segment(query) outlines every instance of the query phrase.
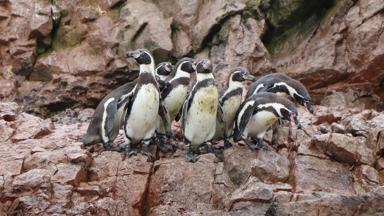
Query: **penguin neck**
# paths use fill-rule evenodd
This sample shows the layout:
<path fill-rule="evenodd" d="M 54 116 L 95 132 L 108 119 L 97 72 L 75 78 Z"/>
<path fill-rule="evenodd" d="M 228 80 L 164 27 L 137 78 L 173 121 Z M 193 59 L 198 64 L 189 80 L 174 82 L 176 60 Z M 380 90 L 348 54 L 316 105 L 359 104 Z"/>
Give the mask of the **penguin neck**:
<path fill-rule="evenodd" d="M 197 81 L 198 82 L 203 81 L 209 79 L 214 79 L 214 77 L 212 73 L 197 73 L 196 77 Z"/>
<path fill-rule="evenodd" d="M 242 82 L 238 81 L 233 81 L 232 78 L 229 82 L 228 86 L 227 91 L 231 91 L 235 89 L 242 88 L 243 88 L 243 86 Z"/>
<path fill-rule="evenodd" d="M 180 69 L 178 69 L 174 77 L 175 79 L 183 77 L 190 78 L 190 73 L 184 71 Z"/>
<path fill-rule="evenodd" d="M 157 75 L 161 81 L 166 81 L 167 77 L 166 75 L 158 75 L 160 74 Z"/>
<path fill-rule="evenodd" d="M 155 68 L 153 63 L 149 63 L 151 64 L 140 64 L 140 74 L 148 73 L 152 75 L 154 78 L 155 76 Z"/>

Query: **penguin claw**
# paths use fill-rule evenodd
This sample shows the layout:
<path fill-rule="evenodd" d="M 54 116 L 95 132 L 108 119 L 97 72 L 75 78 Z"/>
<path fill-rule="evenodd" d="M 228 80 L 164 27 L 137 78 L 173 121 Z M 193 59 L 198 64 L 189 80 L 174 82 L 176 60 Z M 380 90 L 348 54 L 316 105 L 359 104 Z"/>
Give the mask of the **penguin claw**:
<path fill-rule="evenodd" d="M 186 153 L 185 156 L 185 161 L 188 162 L 192 162 L 193 163 L 197 161 L 197 159 L 196 154 L 192 153 Z"/>
<path fill-rule="evenodd" d="M 224 149 L 227 149 L 233 146 L 232 145 L 228 140 L 225 140 L 224 143 Z"/>

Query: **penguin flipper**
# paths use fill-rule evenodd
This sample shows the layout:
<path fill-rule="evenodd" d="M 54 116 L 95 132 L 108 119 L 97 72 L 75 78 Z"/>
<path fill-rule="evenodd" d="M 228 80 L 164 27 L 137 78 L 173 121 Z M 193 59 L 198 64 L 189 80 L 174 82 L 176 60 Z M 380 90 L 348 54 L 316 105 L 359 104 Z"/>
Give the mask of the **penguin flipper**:
<path fill-rule="evenodd" d="M 224 123 L 223 116 L 223 111 L 221 103 L 219 103 L 217 113 L 217 118 L 220 124 L 221 122 L 221 124 Z"/>
<path fill-rule="evenodd" d="M 114 128 L 115 120 L 117 113 L 118 108 L 118 104 L 117 100 L 113 100 L 112 102 L 108 103 L 107 107 L 106 108 L 106 112 L 105 127 L 106 133 L 109 137 L 111 140 L 111 136 L 113 133 Z M 115 128 L 115 130 L 118 130 L 118 128 Z"/>
<path fill-rule="evenodd" d="M 253 113 L 257 112 L 257 110 L 255 110 L 254 103 L 250 104 L 249 105 L 247 101 L 241 108 L 238 113 L 236 118 L 235 125 L 234 133 L 233 138 L 236 142 L 240 140 L 245 129 Z"/>
<path fill-rule="evenodd" d="M 181 116 L 182 126 L 182 130 L 183 134 L 185 134 L 185 130 L 184 132 L 185 128 L 186 120 L 188 109 L 189 99 L 187 99 L 184 103 L 182 107 Z"/>
<path fill-rule="evenodd" d="M 168 111 L 162 103 L 160 103 L 159 109 L 159 113 L 158 113 L 160 116 L 164 125 L 164 127 L 166 130 L 166 134 L 170 136 L 172 132 L 171 130 L 170 123 L 171 125 L 170 118 Z"/>

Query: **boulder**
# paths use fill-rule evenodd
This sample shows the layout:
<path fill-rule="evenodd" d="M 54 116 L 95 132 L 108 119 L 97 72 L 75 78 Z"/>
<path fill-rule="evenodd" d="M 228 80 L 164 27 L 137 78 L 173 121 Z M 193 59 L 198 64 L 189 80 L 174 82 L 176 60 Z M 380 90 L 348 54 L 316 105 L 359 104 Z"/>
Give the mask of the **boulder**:
<path fill-rule="evenodd" d="M 295 185 L 295 191 L 300 192 L 317 191 L 330 192 L 349 195 L 354 193 L 352 182 L 353 179 L 348 167 L 342 164 L 328 160 L 324 159 L 320 159 L 316 157 L 310 156 L 302 156 L 298 155 L 295 160 L 295 168 L 293 172 L 293 176 Z"/>

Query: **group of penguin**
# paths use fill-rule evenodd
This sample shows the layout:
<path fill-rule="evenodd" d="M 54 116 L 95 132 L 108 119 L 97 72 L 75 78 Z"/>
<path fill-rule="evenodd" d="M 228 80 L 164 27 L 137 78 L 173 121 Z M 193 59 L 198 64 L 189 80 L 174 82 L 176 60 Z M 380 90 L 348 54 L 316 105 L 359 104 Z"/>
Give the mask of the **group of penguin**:
<path fill-rule="evenodd" d="M 174 67 L 168 62 L 161 63 L 155 67 L 155 62 L 151 53 L 145 49 L 140 49 L 133 51 L 127 52 L 127 58 L 133 58 L 139 66 L 140 71 L 137 80 L 125 84 L 109 93 L 99 104 L 96 109 L 83 140 L 84 146 L 89 146 L 101 142 L 106 150 L 126 152 L 129 156 L 137 154 L 138 149 L 152 160 L 153 156 L 148 149 L 152 139 L 161 151 L 174 151 L 176 147 L 165 140 L 173 137 L 171 126 L 172 121 L 181 121 L 182 131 L 185 147 L 185 160 L 191 162 L 197 161 L 197 156 L 205 150 L 206 153 L 215 153 L 211 140 L 219 138 L 225 139 L 223 149 L 232 146 L 228 140 L 232 137 L 235 142 L 243 140 L 246 145 L 253 149 L 265 148 L 263 138 L 266 132 L 274 125 L 285 120 L 294 121 L 298 128 L 301 127 L 298 117 L 298 113 L 294 103 L 286 98 L 290 97 L 313 113 L 311 98 L 304 86 L 299 82 L 282 73 L 273 73 L 262 77 L 257 80 L 245 68 L 239 67 L 232 70 L 228 78 L 227 90 L 220 96 L 212 73 L 212 63 L 207 59 L 203 59 L 197 62 L 190 58 L 181 58 Z M 111 145 L 122 127 L 124 131 L 124 144 L 117 147 Z M 254 81 L 249 90 L 244 101 L 243 82 L 247 80 Z M 190 89 L 191 76 L 196 73 L 196 79 Z M 255 144 L 248 138 L 256 138 Z M 168 79 L 169 75 L 174 77 Z"/>

